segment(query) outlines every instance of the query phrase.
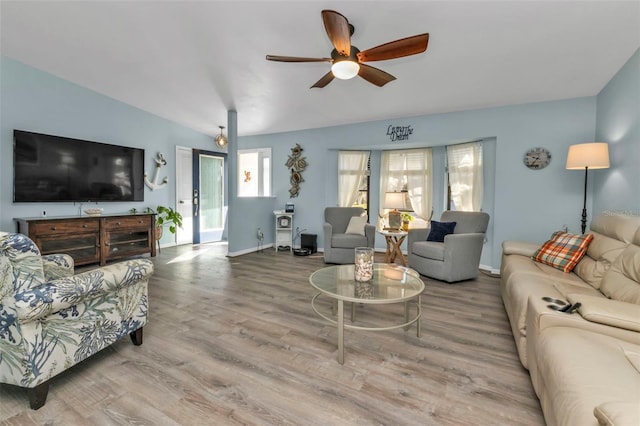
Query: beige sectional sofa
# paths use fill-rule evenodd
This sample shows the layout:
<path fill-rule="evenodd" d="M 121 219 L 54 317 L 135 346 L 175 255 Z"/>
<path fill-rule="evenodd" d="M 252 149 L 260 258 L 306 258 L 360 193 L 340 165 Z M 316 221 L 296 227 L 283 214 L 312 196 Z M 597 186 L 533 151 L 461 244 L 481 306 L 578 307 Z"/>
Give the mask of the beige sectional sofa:
<path fill-rule="evenodd" d="M 547 423 L 553 425 L 640 424 L 640 217 L 606 213 L 599 216 L 591 223 L 590 232 L 594 237 L 585 255 L 572 272 L 568 273 L 534 261 L 531 257 L 541 245 L 511 241 L 504 241 L 501 271 L 501 292 L 522 365 L 529 370 L 534 388 L 540 400 Z M 574 314 L 568 314 L 552 310 L 544 296 L 582 305 Z"/>

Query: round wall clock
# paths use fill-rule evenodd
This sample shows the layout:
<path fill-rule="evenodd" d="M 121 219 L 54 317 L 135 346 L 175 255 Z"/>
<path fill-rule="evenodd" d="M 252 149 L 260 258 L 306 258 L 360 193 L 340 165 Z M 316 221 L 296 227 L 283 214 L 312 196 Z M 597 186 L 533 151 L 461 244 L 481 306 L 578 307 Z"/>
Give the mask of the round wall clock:
<path fill-rule="evenodd" d="M 547 149 L 539 147 L 530 149 L 526 152 L 523 158 L 524 164 L 529 168 L 535 170 L 543 169 L 550 163 L 551 159 L 551 153 Z"/>

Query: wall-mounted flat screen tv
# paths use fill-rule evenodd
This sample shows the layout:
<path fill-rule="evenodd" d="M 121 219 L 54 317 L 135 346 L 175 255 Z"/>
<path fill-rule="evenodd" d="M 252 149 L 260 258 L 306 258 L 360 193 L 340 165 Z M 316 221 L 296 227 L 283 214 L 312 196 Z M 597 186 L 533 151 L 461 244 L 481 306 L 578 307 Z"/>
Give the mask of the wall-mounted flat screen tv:
<path fill-rule="evenodd" d="M 127 147 L 36 133 L 19 130 L 14 130 L 14 187 L 13 196 L 14 202 L 53 202 L 144 201 L 144 149 Z"/>

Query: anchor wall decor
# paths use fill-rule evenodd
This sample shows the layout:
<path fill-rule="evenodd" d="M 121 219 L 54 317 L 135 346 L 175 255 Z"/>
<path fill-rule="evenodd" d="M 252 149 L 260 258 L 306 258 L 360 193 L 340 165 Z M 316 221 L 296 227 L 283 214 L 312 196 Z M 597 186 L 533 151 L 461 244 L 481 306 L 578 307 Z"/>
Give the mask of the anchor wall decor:
<path fill-rule="evenodd" d="M 163 154 L 159 152 L 154 160 L 156 163 L 156 167 L 154 172 L 153 181 L 149 181 L 147 172 L 144 175 L 144 179 L 145 183 L 152 191 L 163 187 L 167 185 L 169 181 L 168 177 L 165 177 L 162 182 L 163 183 L 158 183 L 159 173 L 161 167 L 165 166 L 168 163 L 165 159 Z"/>

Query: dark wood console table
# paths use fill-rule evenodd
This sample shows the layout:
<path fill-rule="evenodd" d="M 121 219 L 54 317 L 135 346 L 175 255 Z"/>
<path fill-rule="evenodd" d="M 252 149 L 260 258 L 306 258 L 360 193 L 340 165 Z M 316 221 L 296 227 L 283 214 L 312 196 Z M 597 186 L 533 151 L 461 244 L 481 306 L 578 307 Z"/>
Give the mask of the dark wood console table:
<path fill-rule="evenodd" d="M 65 253 L 73 257 L 75 265 L 98 263 L 103 266 L 109 261 L 136 255 L 149 253 L 152 257 L 156 257 L 155 214 L 145 214 L 55 217 L 47 218 L 16 218 L 18 232 L 26 235 L 33 240 L 43 254 Z"/>

